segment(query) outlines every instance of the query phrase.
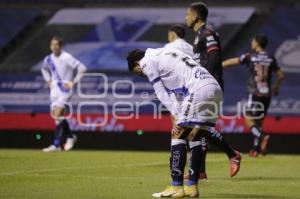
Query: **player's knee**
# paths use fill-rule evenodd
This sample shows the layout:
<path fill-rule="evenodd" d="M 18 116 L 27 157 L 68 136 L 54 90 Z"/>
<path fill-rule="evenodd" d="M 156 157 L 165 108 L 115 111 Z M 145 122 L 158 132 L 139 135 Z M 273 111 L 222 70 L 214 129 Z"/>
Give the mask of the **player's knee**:
<path fill-rule="evenodd" d="M 205 129 L 197 128 L 193 128 L 190 133 L 188 137 L 188 140 L 191 141 L 196 141 L 200 140 L 204 137 L 206 136 L 207 132 Z"/>
<path fill-rule="evenodd" d="M 179 133 L 172 133 L 172 139 L 187 139 L 188 135 L 189 129 L 183 127 L 179 127 L 178 132 Z"/>
<path fill-rule="evenodd" d="M 54 118 L 55 124 L 57 125 L 61 124 L 64 120 L 64 118 L 60 117 L 56 117 L 58 118 Z"/>
<path fill-rule="evenodd" d="M 53 107 L 52 110 L 52 116 L 54 119 L 58 119 L 63 116 L 64 109 L 60 107 Z"/>
<path fill-rule="evenodd" d="M 171 146 L 174 146 L 182 144 L 186 144 L 187 143 L 186 139 L 173 139 L 172 137 L 171 142 Z"/>

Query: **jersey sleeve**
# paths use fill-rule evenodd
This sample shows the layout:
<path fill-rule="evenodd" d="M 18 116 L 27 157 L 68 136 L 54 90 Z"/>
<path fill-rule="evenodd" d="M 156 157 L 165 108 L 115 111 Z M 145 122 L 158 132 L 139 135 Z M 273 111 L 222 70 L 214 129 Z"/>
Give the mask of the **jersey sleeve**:
<path fill-rule="evenodd" d="M 41 70 L 42 75 L 45 81 L 47 82 L 51 80 L 51 76 L 49 66 L 47 60 L 47 56 L 43 61 L 42 65 Z"/>
<path fill-rule="evenodd" d="M 72 68 L 77 70 L 77 72 L 73 80 L 74 83 L 77 83 L 80 79 L 82 75 L 87 69 L 85 65 L 84 65 L 78 60 L 71 55 L 70 55 L 67 60 L 68 60 L 68 65 Z"/>
<path fill-rule="evenodd" d="M 154 90 L 157 97 L 161 102 L 173 116 L 177 116 L 180 111 L 180 107 L 179 103 L 174 96 L 170 95 L 167 91 L 162 81 L 159 80 L 154 84 L 153 85 Z"/>
<path fill-rule="evenodd" d="M 80 65 L 84 65 L 82 63 L 71 55 L 70 54 L 67 58 L 67 62 L 70 67 L 74 69 L 77 69 Z"/>
<path fill-rule="evenodd" d="M 208 32 L 206 35 L 205 41 L 207 50 L 207 54 L 208 53 L 212 52 L 216 50 L 220 50 L 219 48 L 218 39 L 216 38 L 216 34 L 215 36 L 212 32 Z"/>
<path fill-rule="evenodd" d="M 160 81 L 160 77 L 159 72 L 158 65 L 155 61 L 150 58 L 146 57 L 145 57 L 139 62 L 140 66 L 145 74 L 149 80 L 151 84 L 155 84 L 156 82 Z"/>
<path fill-rule="evenodd" d="M 239 58 L 239 62 L 242 64 L 246 64 L 250 63 L 250 54 L 248 53 L 244 53 L 246 54 L 242 54 Z"/>

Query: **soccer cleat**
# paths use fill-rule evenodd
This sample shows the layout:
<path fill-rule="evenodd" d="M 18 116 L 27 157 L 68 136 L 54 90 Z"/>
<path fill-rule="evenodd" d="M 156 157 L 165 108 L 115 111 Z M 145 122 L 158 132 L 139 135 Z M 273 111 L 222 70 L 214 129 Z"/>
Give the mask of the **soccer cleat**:
<path fill-rule="evenodd" d="M 230 159 L 230 177 L 234 177 L 238 173 L 240 169 L 240 165 L 242 157 L 240 152 L 236 151 L 237 155 L 234 157 Z"/>
<path fill-rule="evenodd" d="M 77 141 L 77 136 L 73 135 L 73 138 L 67 138 L 66 142 L 64 146 L 64 150 L 67 151 L 71 150 L 74 146 L 74 145 Z"/>
<path fill-rule="evenodd" d="M 168 187 L 163 191 L 158 193 L 156 193 L 152 194 L 153 197 L 158 198 L 184 198 L 185 194 L 184 191 L 183 186 L 170 186 Z"/>
<path fill-rule="evenodd" d="M 258 157 L 259 153 L 255 150 L 251 150 L 249 153 L 249 156 L 252 157 Z"/>
<path fill-rule="evenodd" d="M 207 180 L 207 175 L 204 171 L 204 173 L 200 173 L 199 176 L 199 180 Z M 184 175 L 184 180 L 188 180 L 189 179 L 189 175 Z"/>
<path fill-rule="evenodd" d="M 43 152 L 54 152 L 61 151 L 61 148 L 59 147 L 54 146 L 56 145 L 50 145 L 49 147 L 45 148 L 42 149 Z"/>
<path fill-rule="evenodd" d="M 267 151 L 267 148 L 270 136 L 269 135 L 265 135 L 262 140 L 260 146 L 261 151 L 262 155 L 266 155 Z"/>
<path fill-rule="evenodd" d="M 199 193 L 197 185 L 192 185 L 190 186 L 184 186 L 184 189 L 185 197 L 193 198 L 197 198 L 199 197 Z"/>

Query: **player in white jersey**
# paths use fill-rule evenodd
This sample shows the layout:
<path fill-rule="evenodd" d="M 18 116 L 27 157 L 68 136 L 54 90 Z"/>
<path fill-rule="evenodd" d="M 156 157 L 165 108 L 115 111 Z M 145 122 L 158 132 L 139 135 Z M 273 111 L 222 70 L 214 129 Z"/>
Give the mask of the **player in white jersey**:
<path fill-rule="evenodd" d="M 230 159 L 231 167 L 231 174 L 236 174 L 239 170 L 241 157 L 239 153 L 232 148 L 224 139 L 220 133 L 216 131 L 214 127 L 218 116 L 219 106 L 222 99 L 222 89 L 214 78 L 210 75 L 208 71 L 197 63 L 189 56 L 179 51 L 162 48 L 157 49 L 148 49 L 145 51 L 137 49 L 130 52 L 127 58 L 129 70 L 132 72 L 141 76 L 147 76 L 153 87 L 158 98 L 166 107 L 177 120 L 172 130 L 171 151 L 170 165 L 172 181 L 172 185 L 162 192 L 153 194 L 154 197 L 171 197 L 176 198 L 185 197 L 198 197 L 199 194 L 197 186 L 200 168 L 199 153 L 195 154 L 194 151 L 198 152 L 200 150 L 192 150 L 201 146 L 201 136 L 205 135 L 217 146 L 221 149 L 226 152 Z M 192 152 L 191 163 L 189 171 L 189 178 L 187 186 L 183 187 L 183 176 L 186 159 L 186 148 L 187 140 L 190 140 L 189 144 Z M 174 93 L 177 97 L 173 97 L 169 93 Z"/>
<path fill-rule="evenodd" d="M 65 109 L 68 104 L 72 94 L 72 90 L 75 84 L 79 81 L 82 74 L 86 71 L 86 67 L 79 61 L 70 54 L 62 50 L 62 40 L 57 37 L 53 37 L 50 42 L 50 49 L 52 53 L 45 57 L 41 71 L 44 78 L 48 85 L 50 89 L 51 110 L 51 114 L 55 121 L 56 126 L 55 137 L 52 145 L 42 150 L 45 152 L 60 151 L 62 144 L 62 140 L 66 135 L 66 142 L 64 145 L 63 149 L 67 151 L 72 149 L 76 141 L 76 137 L 71 131 L 67 120 L 63 116 Z"/>
<path fill-rule="evenodd" d="M 178 50 L 192 57 L 194 57 L 193 48 L 189 43 L 184 40 L 185 34 L 186 33 L 184 27 L 180 25 L 174 25 L 170 27 L 168 31 L 168 39 L 169 43 L 168 43 L 163 47 L 166 48 L 171 49 Z"/>

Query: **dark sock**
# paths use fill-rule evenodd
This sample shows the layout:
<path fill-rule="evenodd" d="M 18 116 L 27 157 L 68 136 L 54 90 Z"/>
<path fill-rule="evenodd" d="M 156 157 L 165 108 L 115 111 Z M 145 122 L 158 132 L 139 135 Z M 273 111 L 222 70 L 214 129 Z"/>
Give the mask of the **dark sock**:
<path fill-rule="evenodd" d="M 201 142 L 201 146 L 200 149 L 198 149 L 200 152 L 200 157 L 199 161 L 201 162 L 200 169 L 200 173 L 205 173 L 206 171 L 206 159 L 207 149 L 208 143 L 206 138 L 205 137 L 201 137 L 200 142 Z"/>
<path fill-rule="evenodd" d="M 260 145 L 263 134 L 262 130 L 258 127 L 255 125 L 253 125 L 250 129 L 250 131 L 254 137 L 253 149 L 258 152 L 260 152 Z"/>
<path fill-rule="evenodd" d="M 209 128 L 207 131 L 207 133 L 208 137 L 213 144 L 214 144 L 220 149 L 226 153 L 229 158 L 235 157 L 237 155 L 233 148 L 227 143 L 223 137 L 220 132 L 219 132 L 213 128 Z"/>
<path fill-rule="evenodd" d="M 61 141 L 63 133 L 63 131 L 62 122 L 58 122 L 60 123 L 56 124 L 56 127 L 54 140 L 53 145 L 57 147 L 60 147 L 61 145 Z"/>
<path fill-rule="evenodd" d="M 194 185 L 198 184 L 199 175 L 202 162 L 201 163 L 202 157 L 202 151 L 203 153 L 202 146 L 202 141 L 190 141 L 189 143 L 191 151 L 190 163 L 189 172 L 189 176 L 188 185 Z"/>
<path fill-rule="evenodd" d="M 62 125 L 63 131 L 67 138 L 73 138 L 74 135 L 70 129 L 68 121 L 65 119 L 62 121 Z"/>
<path fill-rule="evenodd" d="M 183 179 L 184 169 L 186 162 L 186 141 L 181 139 L 172 139 L 171 154 L 170 165 L 171 169 L 172 185 L 175 186 L 182 186 L 183 184 Z"/>

